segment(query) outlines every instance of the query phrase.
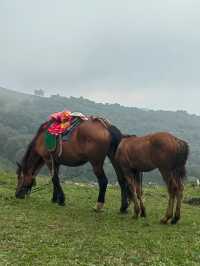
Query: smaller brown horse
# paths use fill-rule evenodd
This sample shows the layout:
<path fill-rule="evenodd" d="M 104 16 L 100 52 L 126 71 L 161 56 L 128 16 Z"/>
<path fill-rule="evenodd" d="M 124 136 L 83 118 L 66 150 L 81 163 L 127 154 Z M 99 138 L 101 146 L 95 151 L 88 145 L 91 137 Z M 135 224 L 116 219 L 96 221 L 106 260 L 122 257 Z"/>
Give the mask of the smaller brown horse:
<path fill-rule="evenodd" d="M 183 192 L 183 179 L 186 174 L 185 165 L 188 157 L 189 147 L 186 142 L 166 132 L 160 132 L 140 137 L 132 136 L 123 139 L 119 145 L 116 153 L 115 158 L 123 172 L 126 180 L 132 193 L 132 199 L 134 203 L 134 207 L 135 217 L 138 218 L 139 212 L 143 216 L 145 216 L 145 208 L 142 199 L 142 195 L 140 179 L 138 177 L 140 172 L 147 172 L 157 168 L 160 172 L 167 186 L 169 195 L 169 201 L 166 213 L 163 219 L 161 219 L 161 223 L 167 223 L 172 217 L 171 223 L 175 225 L 180 218 L 180 211 Z M 176 209 L 174 217 L 173 216 L 174 202 L 176 197 L 177 201 Z"/>

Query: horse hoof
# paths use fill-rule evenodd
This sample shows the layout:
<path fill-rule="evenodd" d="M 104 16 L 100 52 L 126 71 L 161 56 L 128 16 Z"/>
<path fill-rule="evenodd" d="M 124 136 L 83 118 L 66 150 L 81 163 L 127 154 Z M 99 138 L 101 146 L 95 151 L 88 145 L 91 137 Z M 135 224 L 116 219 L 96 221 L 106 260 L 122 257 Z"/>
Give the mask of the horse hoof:
<path fill-rule="evenodd" d="M 93 211 L 97 213 L 103 212 L 103 209 L 98 209 L 95 207 L 94 206 Z"/>
<path fill-rule="evenodd" d="M 52 197 L 51 202 L 53 203 L 57 203 L 57 199 L 53 199 Z"/>
<path fill-rule="evenodd" d="M 142 211 L 140 215 L 140 217 L 145 218 L 147 216 L 145 211 Z"/>
<path fill-rule="evenodd" d="M 65 206 L 65 202 L 58 202 L 58 205 L 61 206 Z"/>
<path fill-rule="evenodd" d="M 134 221 L 135 220 L 137 220 L 139 216 L 135 214 L 133 216 Z"/>
<path fill-rule="evenodd" d="M 180 218 L 174 217 L 173 217 L 171 221 L 172 226 L 173 225 L 177 223 L 179 219 Z"/>
<path fill-rule="evenodd" d="M 120 214 L 128 214 L 128 210 L 126 209 L 120 209 Z"/>
<path fill-rule="evenodd" d="M 95 212 L 99 212 L 103 211 L 103 208 L 104 204 L 105 203 L 97 202 L 96 206 L 93 208 Z"/>
<path fill-rule="evenodd" d="M 166 218 L 164 218 L 160 220 L 160 224 L 167 224 L 168 219 L 167 221 Z"/>
<path fill-rule="evenodd" d="M 123 214 L 127 214 L 128 212 L 128 205 L 124 205 L 126 206 L 121 206 L 120 209 L 120 213 Z"/>

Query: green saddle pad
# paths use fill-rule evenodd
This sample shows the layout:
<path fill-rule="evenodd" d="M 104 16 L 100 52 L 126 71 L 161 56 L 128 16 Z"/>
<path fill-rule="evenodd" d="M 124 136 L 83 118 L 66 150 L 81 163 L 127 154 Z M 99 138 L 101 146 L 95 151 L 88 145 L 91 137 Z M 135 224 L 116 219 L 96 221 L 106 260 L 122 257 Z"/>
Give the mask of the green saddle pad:
<path fill-rule="evenodd" d="M 51 134 L 47 131 L 45 134 L 45 144 L 48 150 L 50 151 L 54 151 L 56 148 L 57 144 L 57 140 L 56 136 L 55 136 Z"/>

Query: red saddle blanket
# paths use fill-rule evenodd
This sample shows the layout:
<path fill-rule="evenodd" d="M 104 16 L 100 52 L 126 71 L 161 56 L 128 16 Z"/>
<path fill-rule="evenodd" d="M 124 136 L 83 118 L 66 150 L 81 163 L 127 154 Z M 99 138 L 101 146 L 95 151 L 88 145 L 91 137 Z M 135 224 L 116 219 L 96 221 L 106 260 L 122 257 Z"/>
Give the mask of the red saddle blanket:
<path fill-rule="evenodd" d="M 78 117 L 83 120 L 88 120 L 87 116 L 86 116 L 81 113 L 76 112 L 72 113 L 71 111 L 65 111 L 61 112 L 57 112 L 50 115 L 49 120 L 53 121 L 49 128 L 48 129 L 48 133 L 49 133 L 56 136 L 64 133 L 71 125 L 75 117 Z"/>

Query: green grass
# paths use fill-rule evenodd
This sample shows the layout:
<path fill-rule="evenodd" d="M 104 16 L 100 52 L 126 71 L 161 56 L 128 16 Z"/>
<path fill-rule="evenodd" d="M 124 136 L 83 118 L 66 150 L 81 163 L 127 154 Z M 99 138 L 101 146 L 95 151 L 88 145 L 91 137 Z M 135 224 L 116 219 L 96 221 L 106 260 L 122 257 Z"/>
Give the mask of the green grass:
<path fill-rule="evenodd" d="M 66 196 L 66 207 L 60 207 L 50 202 L 51 194 L 51 187 L 33 194 L 28 198 L 24 200 L 16 200 L 14 196 L 15 177 L 9 174 L 0 174 L 0 265 L 92 265 L 181 265 L 200 265 L 200 208 L 183 204 L 182 211 L 182 218 L 178 225 L 162 225 L 158 223 L 164 213 L 167 202 L 167 196 L 165 188 L 145 188 L 145 204 L 147 208 L 148 218 L 135 221 L 132 217 L 132 210 L 126 215 L 119 214 L 120 196 L 119 189 L 115 187 L 108 188 L 106 205 L 104 211 L 100 213 L 95 213 L 92 209 L 95 204 L 97 196 L 97 188 L 92 188 L 88 186 L 77 186 L 73 184 L 67 184 L 63 185 Z M 187 187 L 185 193 L 186 196 L 193 195 L 200 196 L 200 190 Z M 40 183 L 45 182 L 40 177 Z"/>

